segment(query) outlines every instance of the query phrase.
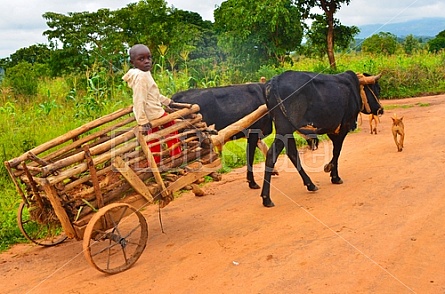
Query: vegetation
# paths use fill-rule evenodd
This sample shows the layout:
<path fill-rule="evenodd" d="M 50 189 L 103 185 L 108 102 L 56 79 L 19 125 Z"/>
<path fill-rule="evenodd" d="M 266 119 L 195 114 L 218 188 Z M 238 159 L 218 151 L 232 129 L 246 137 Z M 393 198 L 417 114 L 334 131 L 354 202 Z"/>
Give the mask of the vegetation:
<path fill-rule="evenodd" d="M 143 43 L 149 45 L 156 59 L 153 74 L 163 94 L 169 96 L 179 91 L 194 87 L 200 88 L 257 81 L 262 75 L 268 79 L 286 70 L 303 70 L 324 73 L 334 73 L 350 70 L 375 74 L 383 71 L 381 98 L 389 99 L 441 93 L 445 93 L 445 43 L 441 43 L 445 30 L 426 44 L 410 35 L 401 41 L 388 33 L 380 33 L 354 45 L 352 36 L 358 32 L 356 27 L 343 27 L 338 20 L 334 22 L 335 68 L 324 43 L 327 20 L 323 15 L 315 16 L 312 28 L 307 28 L 299 21 L 308 11 L 299 11 L 288 1 L 275 1 L 273 5 L 246 0 L 225 2 L 215 10 L 215 23 L 204 21 L 198 14 L 167 7 L 163 0 L 138 1 L 116 11 L 103 9 L 96 12 L 70 13 L 66 15 L 47 12 L 44 16 L 49 28 L 45 33 L 51 42 L 49 46 L 40 44 L 20 49 L 7 58 L 0 60 L 0 67 L 6 71 L 0 82 L 0 160 L 4 162 L 94 119 L 131 104 L 131 91 L 121 79 L 129 67 L 126 51 L 131 43 Z M 18 229 L 15 218 L 20 200 L 4 166 L 0 164 L 0 250 L 24 239 Z M 245 142 L 240 140 L 227 145 L 223 154 L 224 170 L 245 165 Z M 261 154 L 256 154 L 256 162 L 264 160 Z M 303 139 L 296 137 L 300 145 L 305 144 Z M 304 36 L 308 40 L 306 44 L 300 44 Z M 311 1 L 313 7 L 319 1 Z M 269 145 L 273 137 L 267 137 Z M 350 1 L 336 1 L 346 4 Z"/>

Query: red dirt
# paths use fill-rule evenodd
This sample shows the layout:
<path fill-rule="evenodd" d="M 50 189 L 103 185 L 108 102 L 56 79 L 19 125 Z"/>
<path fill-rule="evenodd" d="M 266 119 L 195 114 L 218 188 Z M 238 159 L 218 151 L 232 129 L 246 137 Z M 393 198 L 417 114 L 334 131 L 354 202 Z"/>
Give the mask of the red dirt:
<path fill-rule="evenodd" d="M 316 152 L 304 150 L 301 156 L 307 172 L 320 189 L 316 192 L 307 192 L 298 174 L 285 156 L 281 156 L 277 165 L 281 175 L 273 177 L 271 196 L 276 206 L 272 208 L 263 208 L 258 190 L 249 190 L 245 179 L 245 167 L 223 176 L 223 180 L 205 185 L 206 197 L 196 197 L 187 192 L 161 210 L 165 233 L 161 233 L 156 206 L 151 206 L 143 212 L 149 224 L 149 238 L 147 246 L 141 257 L 131 269 L 115 275 L 105 275 L 91 267 L 82 255 L 82 241 L 68 240 L 59 246 L 48 248 L 25 244 L 16 246 L 0 255 L 0 292 L 7 293 L 266 293 L 445 293 L 445 190 L 441 185 L 445 172 L 445 119 L 445 95 L 398 100 L 382 101 L 386 105 L 409 105 L 414 106 L 388 109 L 380 119 L 377 136 L 369 134 L 368 118 L 364 116 L 360 131 L 347 135 L 339 163 L 339 172 L 345 184 L 331 185 L 329 175 L 322 171 L 323 164 L 330 159 L 331 142 L 324 142 Z M 391 134 L 391 117 L 395 112 L 404 118 L 406 136 L 404 151 L 398 152 Z M 263 163 L 257 167 L 256 177 L 261 185 Z"/>

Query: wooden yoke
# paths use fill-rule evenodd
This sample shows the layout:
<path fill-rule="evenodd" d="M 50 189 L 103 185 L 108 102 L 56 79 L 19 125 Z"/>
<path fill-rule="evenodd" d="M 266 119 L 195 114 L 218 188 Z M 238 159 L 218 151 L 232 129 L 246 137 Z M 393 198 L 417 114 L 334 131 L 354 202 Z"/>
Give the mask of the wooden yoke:
<path fill-rule="evenodd" d="M 370 84 L 374 84 L 381 78 L 382 74 L 382 73 L 379 74 L 375 76 L 365 76 L 364 74 L 360 73 L 356 73 L 358 80 L 359 80 L 360 94 L 362 101 L 363 105 L 361 110 L 365 109 L 366 113 L 371 113 L 371 111 L 366 95 L 364 90 L 364 86 Z"/>
<path fill-rule="evenodd" d="M 266 114 L 268 110 L 266 105 L 264 103 L 253 112 L 234 123 L 219 131 L 218 130 L 218 135 L 211 136 L 211 140 L 214 147 L 218 148 L 226 143 L 232 137 L 238 133 L 244 130 Z"/>

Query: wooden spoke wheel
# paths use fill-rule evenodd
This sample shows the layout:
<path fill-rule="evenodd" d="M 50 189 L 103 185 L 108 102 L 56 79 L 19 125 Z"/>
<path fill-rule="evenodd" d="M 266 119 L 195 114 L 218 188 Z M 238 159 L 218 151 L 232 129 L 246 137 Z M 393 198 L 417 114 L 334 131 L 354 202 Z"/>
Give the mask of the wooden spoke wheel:
<path fill-rule="evenodd" d="M 21 202 L 17 214 L 17 222 L 20 230 L 27 239 L 36 244 L 42 246 L 53 246 L 61 243 L 67 239 L 67 237 L 63 232 L 61 225 L 59 221 L 52 210 L 29 205 L 24 202 Z"/>
<path fill-rule="evenodd" d="M 138 260 L 145 248 L 148 237 L 148 226 L 145 219 L 141 213 L 129 204 L 123 203 L 114 203 L 101 208 L 90 220 L 85 230 L 83 240 L 83 248 L 85 256 L 88 262 L 99 271 L 109 274 L 115 274 L 127 270 Z"/>

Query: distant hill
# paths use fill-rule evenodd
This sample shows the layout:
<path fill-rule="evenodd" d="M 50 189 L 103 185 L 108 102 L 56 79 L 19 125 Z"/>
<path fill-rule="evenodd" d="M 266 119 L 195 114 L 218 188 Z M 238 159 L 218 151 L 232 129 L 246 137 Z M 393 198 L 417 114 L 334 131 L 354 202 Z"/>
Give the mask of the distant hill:
<path fill-rule="evenodd" d="M 360 33 L 355 37 L 359 39 L 363 39 L 371 36 L 380 32 L 389 32 L 393 34 L 398 37 L 405 37 L 409 35 L 420 36 L 434 37 L 441 31 L 445 30 L 445 18 L 425 18 L 399 23 L 393 23 L 384 25 L 382 24 L 376 24 L 360 26 L 359 25 Z"/>

